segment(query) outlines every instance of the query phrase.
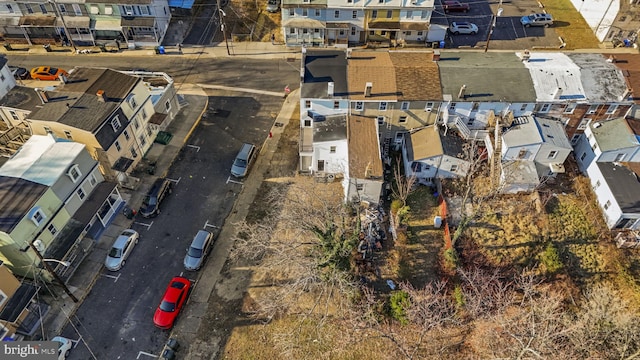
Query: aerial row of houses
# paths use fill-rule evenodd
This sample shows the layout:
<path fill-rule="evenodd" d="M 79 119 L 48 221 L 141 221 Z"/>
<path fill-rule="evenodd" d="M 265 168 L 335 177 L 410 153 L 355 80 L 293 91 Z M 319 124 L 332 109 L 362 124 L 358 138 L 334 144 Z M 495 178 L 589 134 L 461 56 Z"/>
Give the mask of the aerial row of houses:
<path fill-rule="evenodd" d="M 117 40 L 131 48 L 138 46 L 155 46 L 161 44 L 167 30 L 171 17 L 171 9 L 168 0 L 138 0 L 134 1 L 112 0 L 76 1 L 58 0 L 48 1 L 5 1 L 0 4 L 0 39 L 5 43 L 34 45 L 38 44 L 67 43 L 71 40 L 78 46 L 91 46 Z"/>
<path fill-rule="evenodd" d="M 159 131 L 165 130 L 178 113 L 181 105 L 170 77 L 164 73 L 146 72 L 123 72 L 100 68 L 75 68 L 53 85 L 35 89 L 16 85 L 7 68 L 6 59 L 0 58 L 0 153 L 6 159 L 0 168 L 0 312 L 0 339 L 33 335 L 47 306 L 34 300 L 39 281 L 51 281 L 51 274 L 42 270 L 44 259 L 53 259 L 48 265 L 62 279 L 68 279 L 124 204 L 119 187 L 137 183 L 131 172 L 150 149 Z M 17 281 L 25 278 L 37 280 L 33 282 Z"/>
<path fill-rule="evenodd" d="M 436 179 L 464 177 L 476 159 L 468 154 L 479 154 L 469 148 L 485 149 L 489 161 L 493 186 L 503 194 L 532 191 L 557 174 L 565 172 L 564 163 L 573 152 L 580 169 L 590 177 L 609 228 L 640 228 L 640 185 L 637 177 L 640 159 L 640 122 L 634 118 L 639 98 L 633 96 L 633 89 L 640 89 L 640 56 L 634 54 L 613 56 L 600 54 L 543 52 L 499 53 L 462 52 L 387 52 L 327 50 L 307 50 L 303 56 L 301 73 L 299 171 L 327 181 L 342 181 L 346 200 L 378 202 L 383 188 L 383 163 L 390 163 L 390 149 L 401 152 L 406 176 L 415 176 L 420 183 L 433 184 Z M 623 188 L 617 181 L 625 181 Z"/>

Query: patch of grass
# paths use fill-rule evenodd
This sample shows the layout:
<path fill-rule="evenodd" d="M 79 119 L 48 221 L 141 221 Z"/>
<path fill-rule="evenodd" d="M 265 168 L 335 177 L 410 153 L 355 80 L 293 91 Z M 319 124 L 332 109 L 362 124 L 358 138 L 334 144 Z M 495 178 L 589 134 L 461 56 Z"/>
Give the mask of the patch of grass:
<path fill-rule="evenodd" d="M 407 292 L 401 290 L 399 291 L 394 291 L 391 295 L 389 299 L 389 315 L 398 321 L 403 325 L 408 325 L 408 320 L 406 314 L 406 309 L 410 304 L 409 296 Z"/>
<path fill-rule="evenodd" d="M 556 246 L 550 241 L 545 249 L 540 255 L 540 259 L 543 270 L 546 274 L 551 275 L 556 273 L 563 268 L 563 264 L 559 252 Z"/>
<path fill-rule="evenodd" d="M 569 0 L 555 0 L 551 1 L 541 1 L 545 7 L 544 10 L 549 13 L 554 17 L 554 25 L 553 27 L 556 32 L 566 43 L 565 49 L 585 49 L 598 48 L 598 41 L 595 35 L 582 16 L 572 4 Z"/>

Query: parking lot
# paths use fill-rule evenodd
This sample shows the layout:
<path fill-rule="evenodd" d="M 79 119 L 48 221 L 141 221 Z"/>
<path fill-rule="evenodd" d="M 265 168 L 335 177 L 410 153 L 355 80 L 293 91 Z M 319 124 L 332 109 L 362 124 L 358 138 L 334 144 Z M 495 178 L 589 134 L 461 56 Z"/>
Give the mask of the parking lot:
<path fill-rule="evenodd" d="M 461 0 L 470 4 L 470 10 L 466 12 L 454 12 L 444 13 L 443 8 L 443 0 L 437 0 L 436 9 L 432 16 L 432 24 L 448 25 L 454 22 L 470 22 L 477 25 L 479 32 L 475 35 L 458 35 L 448 34 L 445 45 L 450 48 L 470 47 L 475 48 L 485 48 L 494 14 L 498 13 L 499 8 L 503 9 L 501 16 L 496 17 L 496 25 L 489 41 L 489 48 L 493 50 L 516 50 L 540 48 L 558 48 L 561 44 L 555 29 L 560 26 L 568 26 L 568 24 L 557 21 L 550 28 L 538 27 L 524 27 L 520 22 L 520 17 L 542 11 L 537 1 L 529 0 L 520 0 L 499 2 L 495 1 L 489 2 L 477 2 Z"/>

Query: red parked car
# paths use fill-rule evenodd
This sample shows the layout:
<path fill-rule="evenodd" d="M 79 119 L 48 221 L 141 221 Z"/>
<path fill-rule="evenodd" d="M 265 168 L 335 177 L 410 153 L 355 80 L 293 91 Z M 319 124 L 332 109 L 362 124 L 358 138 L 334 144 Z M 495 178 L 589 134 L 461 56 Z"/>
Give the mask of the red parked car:
<path fill-rule="evenodd" d="M 191 282 L 187 278 L 180 276 L 176 276 L 171 281 L 165 292 L 161 302 L 156 310 L 153 319 L 155 325 L 162 329 L 169 329 L 173 327 L 175 320 L 185 303 L 191 287 Z"/>
<path fill-rule="evenodd" d="M 444 11 L 447 12 L 468 12 L 470 9 L 470 5 L 467 3 L 461 3 L 460 1 L 452 0 L 448 0 L 443 2 Z"/>

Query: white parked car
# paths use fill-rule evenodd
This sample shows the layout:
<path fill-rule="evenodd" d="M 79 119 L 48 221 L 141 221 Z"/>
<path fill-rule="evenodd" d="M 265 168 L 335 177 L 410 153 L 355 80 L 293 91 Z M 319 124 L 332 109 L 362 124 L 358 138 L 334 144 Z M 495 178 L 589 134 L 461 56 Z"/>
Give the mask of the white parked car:
<path fill-rule="evenodd" d="M 69 339 L 59 336 L 57 336 L 50 340 L 58 343 L 58 360 L 63 360 L 67 358 L 73 346 L 73 342 Z"/>
<path fill-rule="evenodd" d="M 450 26 L 449 27 L 449 32 L 455 35 L 462 34 L 469 34 L 474 35 L 478 33 L 478 29 L 477 25 L 472 23 L 466 22 L 452 22 Z"/>
<path fill-rule="evenodd" d="M 139 234 L 135 231 L 131 229 L 125 229 L 118 237 L 115 241 L 108 254 L 105 261 L 105 266 L 108 270 L 117 271 L 125 265 L 126 260 L 139 240 Z"/>

